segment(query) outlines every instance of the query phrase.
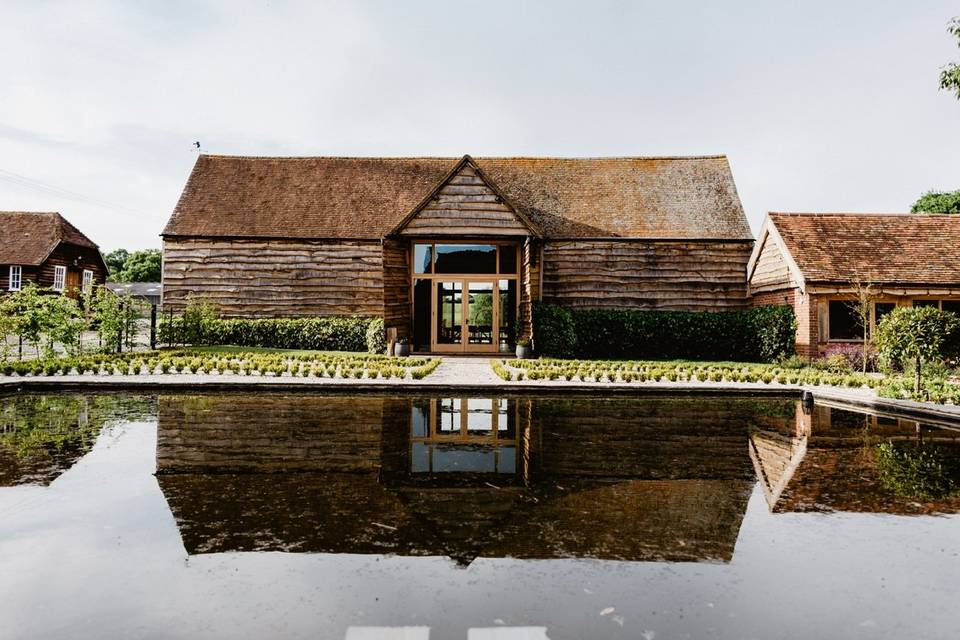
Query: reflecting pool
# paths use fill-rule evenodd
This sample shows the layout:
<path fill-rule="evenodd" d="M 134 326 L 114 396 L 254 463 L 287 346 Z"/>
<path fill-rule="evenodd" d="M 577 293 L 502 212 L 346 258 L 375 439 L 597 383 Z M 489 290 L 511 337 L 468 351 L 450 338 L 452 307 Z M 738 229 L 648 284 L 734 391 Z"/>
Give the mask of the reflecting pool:
<path fill-rule="evenodd" d="M 955 604 L 960 562 L 960 430 L 883 416 L 774 398 L 514 396 L 452 397 L 243 393 L 207 395 L 21 394 L 0 397 L 0 638 L 200 637 L 389 638 L 954 638 L 960 612 Z"/>

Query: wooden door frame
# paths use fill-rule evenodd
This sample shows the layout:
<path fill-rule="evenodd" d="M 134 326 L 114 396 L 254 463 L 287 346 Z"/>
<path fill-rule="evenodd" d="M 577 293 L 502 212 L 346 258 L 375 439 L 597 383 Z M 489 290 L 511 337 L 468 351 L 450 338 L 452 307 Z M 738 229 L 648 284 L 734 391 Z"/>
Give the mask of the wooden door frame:
<path fill-rule="evenodd" d="M 514 302 L 516 322 L 520 319 L 523 247 L 523 241 L 515 238 L 463 238 L 451 239 L 440 237 L 410 238 L 407 248 L 408 256 L 408 278 L 411 332 L 416 319 L 415 296 L 415 285 L 418 280 L 427 280 L 431 283 L 430 344 L 430 353 L 451 354 L 468 354 L 500 354 L 500 323 L 499 284 L 501 280 L 516 280 L 516 298 Z M 452 245 L 468 245 L 485 244 L 498 246 L 496 273 L 466 274 L 438 274 L 433 272 L 437 258 L 435 248 L 437 244 Z M 467 327 L 468 286 L 470 282 L 492 283 L 493 298 L 492 343 L 488 345 L 470 345 Z M 461 316 L 462 327 L 460 344 L 437 344 L 437 282 L 460 282 L 463 288 Z M 431 253 L 431 273 L 415 273 L 415 249 L 416 244 L 429 244 L 435 246 Z M 500 274 L 500 253 L 502 246 L 512 247 L 516 253 L 516 273 Z"/>
<path fill-rule="evenodd" d="M 432 279 L 431 298 L 431 352 L 438 353 L 499 353 L 499 281 L 504 278 L 498 275 L 476 275 L 468 276 L 460 274 L 456 275 L 442 274 L 445 276 Z M 453 282 L 461 284 L 461 340 L 459 345 L 448 343 L 437 343 L 438 323 L 438 301 L 437 284 L 441 282 Z M 480 344 L 471 345 L 469 341 L 469 286 L 472 283 L 490 284 L 492 297 L 492 335 L 490 345 Z"/>

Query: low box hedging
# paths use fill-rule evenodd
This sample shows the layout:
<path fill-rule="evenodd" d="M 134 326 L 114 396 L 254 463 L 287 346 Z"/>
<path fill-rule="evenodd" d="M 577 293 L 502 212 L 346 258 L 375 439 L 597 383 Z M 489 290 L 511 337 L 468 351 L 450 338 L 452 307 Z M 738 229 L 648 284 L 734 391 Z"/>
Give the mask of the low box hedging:
<path fill-rule="evenodd" d="M 160 327 L 160 339 L 166 345 L 229 345 L 272 348 L 364 352 L 368 350 L 368 345 L 380 346 L 375 334 L 368 343 L 368 331 L 373 323 L 383 321 L 378 318 L 354 317 L 285 318 L 281 319 L 227 319 L 209 318 L 204 320 L 201 326 L 193 325 L 178 315 L 171 320 L 164 318 Z"/>
<path fill-rule="evenodd" d="M 534 305 L 534 345 L 539 355 L 562 358 L 613 359 L 669 359 L 724 360 L 765 362 L 774 361 L 793 353 L 796 322 L 792 308 L 786 305 L 759 307 L 743 311 L 721 312 L 651 311 L 591 309 L 570 309 L 544 303 Z"/>

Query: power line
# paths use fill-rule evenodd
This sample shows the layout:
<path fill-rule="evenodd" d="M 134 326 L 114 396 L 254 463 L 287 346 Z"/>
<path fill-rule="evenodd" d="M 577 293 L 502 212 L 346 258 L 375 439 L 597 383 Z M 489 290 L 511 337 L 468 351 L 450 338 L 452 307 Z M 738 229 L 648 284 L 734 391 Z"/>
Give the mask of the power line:
<path fill-rule="evenodd" d="M 80 193 L 59 187 L 12 172 L 0 168 L 0 180 L 23 187 L 67 199 L 94 205 L 121 213 L 141 215 L 139 211 L 94 198 Z"/>

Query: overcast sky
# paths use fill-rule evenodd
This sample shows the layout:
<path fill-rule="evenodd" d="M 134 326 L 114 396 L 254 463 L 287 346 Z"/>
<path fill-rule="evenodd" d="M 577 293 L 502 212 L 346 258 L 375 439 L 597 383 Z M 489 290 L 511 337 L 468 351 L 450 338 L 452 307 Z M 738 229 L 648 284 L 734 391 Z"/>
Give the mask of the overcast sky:
<path fill-rule="evenodd" d="M 766 211 L 904 211 L 926 189 L 960 189 L 960 101 L 936 88 L 939 69 L 960 54 L 945 28 L 960 6 L 948 1 L 664 2 L 491 2 L 186 2 L 4 2 L 0 18 L 0 210 L 60 210 L 104 249 L 160 247 L 160 234 L 196 158 L 195 139 L 207 153 L 266 155 L 497 155 L 599 156 L 727 154 L 754 232 Z"/>

